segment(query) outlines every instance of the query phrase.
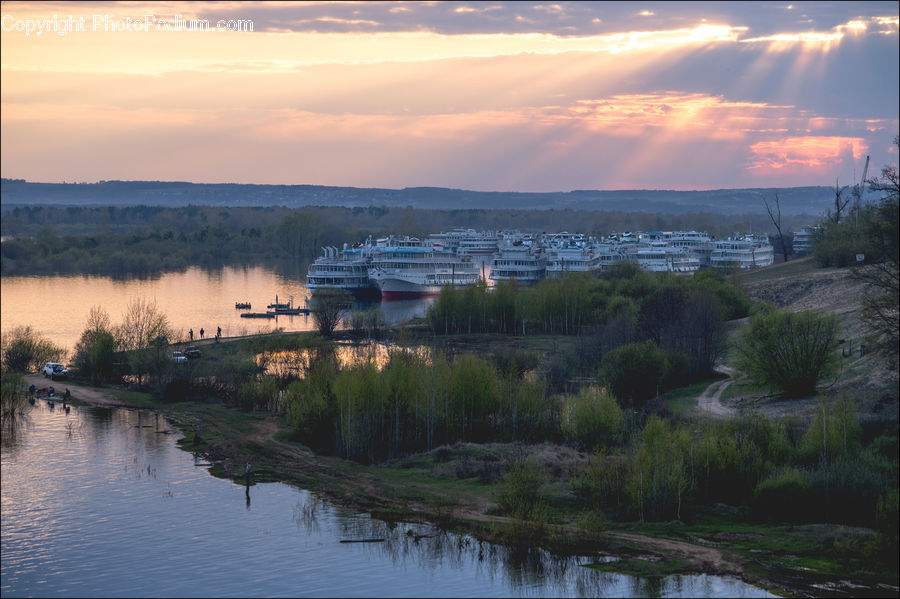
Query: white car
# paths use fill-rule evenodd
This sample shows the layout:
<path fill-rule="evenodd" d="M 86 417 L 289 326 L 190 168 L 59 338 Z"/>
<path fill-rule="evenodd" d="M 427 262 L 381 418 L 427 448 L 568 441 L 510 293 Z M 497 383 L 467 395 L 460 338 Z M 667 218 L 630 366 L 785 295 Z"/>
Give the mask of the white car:
<path fill-rule="evenodd" d="M 186 363 L 189 359 L 183 354 L 185 353 L 178 351 L 174 351 L 176 352 L 172 352 L 172 356 L 171 358 L 173 362 L 178 363 Z"/>
<path fill-rule="evenodd" d="M 52 380 L 64 379 L 68 378 L 69 374 L 68 370 L 60 363 L 54 363 L 50 362 L 45 364 L 43 371 L 44 376 L 49 378 Z"/>

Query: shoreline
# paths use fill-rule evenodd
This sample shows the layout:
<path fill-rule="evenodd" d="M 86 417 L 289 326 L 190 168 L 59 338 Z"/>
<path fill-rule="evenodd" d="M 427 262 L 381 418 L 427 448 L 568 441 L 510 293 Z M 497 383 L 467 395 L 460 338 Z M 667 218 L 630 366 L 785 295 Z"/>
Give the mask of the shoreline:
<path fill-rule="evenodd" d="M 132 402 L 121 399 L 115 392 L 57 380 L 52 386 L 71 390 L 73 403 L 129 409 L 143 409 L 163 414 L 184 436 L 176 443 L 184 450 L 203 455 L 210 464 L 209 474 L 244 485 L 243 475 L 231 471 L 231 464 L 251 463 L 255 474 L 253 482 L 281 482 L 304 488 L 332 502 L 367 513 L 381 519 L 427 523 L 482 540 L 506 545 L 529 544 L 560 554 L 617 555 L 623 559 L 609 569 L 626 574 L 659 576 L 679 574 L 706 574 L 733 577 L 776 594 L 792 596 L 821 593 L 823 584 L 833 588 L 843 583 L 848 592 L 865 588 L 876 595 L 896 596 L 896 587 L 875 584 L 863 587 L 831 576 L 780 570 L 721 542 L 711 542 L 700 536 L 683 538 L 692 526 L 679 523 L 657 525 L 655 534 L 638 523 L 619 523 L 591 528 L 561 524 L 543 524 L 539 535 L 516 538 L 531 523 L 514 523 L 510 518 L 490 514 L 492 500 L 448 490 L 445 480 L 405 482 L 396 478 L 404 466 L 366 466 L 331 456 L 318 456 L 304 446 L 289 439 L 283 416 L 246 412 L 216 403 L 164 404 L 156 401 Z M 40 388 L 52 384 L 39 373 L 25 376 L 26 382 Z M 809 580 L 797 581 L 797 574 L 802 574 Z"/>

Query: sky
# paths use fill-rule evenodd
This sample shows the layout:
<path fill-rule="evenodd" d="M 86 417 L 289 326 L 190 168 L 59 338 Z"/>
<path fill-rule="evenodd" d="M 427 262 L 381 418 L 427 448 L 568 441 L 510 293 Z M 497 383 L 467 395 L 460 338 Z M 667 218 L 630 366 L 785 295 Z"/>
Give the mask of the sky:
<path fill-rule="evenodd" d="M 3 2 L 0 41 L 0 169 L 3 177 L 49 182 L 141 180 L 325 185 L 396 188 L 428 186 L 490 191 L 544 192 L 583 189 L 706 189 L 851 184 L 861 178 L 866 156 L 871 156 L 870 176 L 897 160 L 899 51 L 898 2 L 316 2 L 127 2 L 123 3 Z"/>

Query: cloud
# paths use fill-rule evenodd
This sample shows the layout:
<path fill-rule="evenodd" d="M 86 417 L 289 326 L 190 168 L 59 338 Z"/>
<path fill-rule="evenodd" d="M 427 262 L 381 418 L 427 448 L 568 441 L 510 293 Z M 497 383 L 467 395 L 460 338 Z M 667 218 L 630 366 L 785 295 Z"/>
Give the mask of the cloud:
<path fill-rule="evenodd" d="M 822 136 L 805 136 L 803 137 L 785 137 L 771 141 L 762 141 L 752 144 L 749 149 L 752 155 L 752 161 L 747 168 L 764 175 L 777 173 L 784 171 L 811 173 L 817 174 L 824 178 L 834 173 L 845 172 L 844 166 L 848 164 L 852 165 L 859 162 L 869 149 L 867 142 L 862 137 Z"/>
<path fill-rule="evenodd" d="M 4 12 L 35 15 L 71 12 L 181 14 L 186 18 L 252 18 L 257 26 L 252 34 L 116 35 L 109 34 L 30 37 L 5 32 L 2 37 L 2 163 L 4 175 L 43 179 L 177 178 L 268 182 L 398 186 L 413 184 L 524 190 L 602 187 L 715 187 L 821 183 L 848 171 L 865 146 L 875 164 L 883 164 L 897 127 L 897 19 L 885 3 L 802 4 L 789 11 L 775 5 L 736 3 L 559 3 L 549 1 L 509 3 L 342 2 L 262 3 L 3 4 Z"/>

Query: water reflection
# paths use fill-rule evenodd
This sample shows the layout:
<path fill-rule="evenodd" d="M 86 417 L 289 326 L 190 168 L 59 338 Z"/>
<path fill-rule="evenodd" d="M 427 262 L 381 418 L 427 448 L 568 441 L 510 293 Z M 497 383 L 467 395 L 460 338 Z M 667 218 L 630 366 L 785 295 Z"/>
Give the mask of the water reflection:
<path fill-rule="evenodd" d="M 332 360 L 342 369 L 371 363 L 380 370 L 388 364 L 392 353 L 400 351 L 417 354 L 427 364 L 430 359 L 430 350 L 427 346 L 403 347 L 388 342 L 372 341 L 365 341 L 357 343 L 343 342 L 298 350 L 267 351 L 256 355 L 255 360 L 260 371 L 267 375 L 282 379 L 303 378 L 314 363 Z"/>
<path fill-rule="evenodd" d="M 166 273 L 155 277 L 115 280 L 109 277 L 72 275 L 4 277 L 0 293 L 0 318 L 6 331 L 20 325 L 32 325 L 38 334 L 71 351 L 79 339 L 92 305 L 102 304 L 114 323 L 119 322 L 129 301 L 138 296 L 155 301 L 177 333 L 176 341 L 188 342 L 190 329 L 214 331 L 221 326 L 223 337 L 269 333 L 279 330 L 286 332 L 310 331 L 315 328 L 314 318 L 306 316 L 281 316 L 271 319 L 241 318 L 242 310 L 235 310 L 235 301 L 249 301 L 255 311 L 261 311 L 278 296 L 284 300 L 293 297 L 294 306 L 302 306 L 311 295 L 305 286 L 305 270 L 286 275 L 265 267 L 226 267 L 211 271 L 193 267 L 179 273 Z M 389 326 L 424 314 L 434 298 L 391 302 L 355 302 L 354 310 L 380 307 Z"/>
<path fill-rule="evenodd" d="M 701 596 L 764 595 L 758 590 L 736 581 L 711 577 L 675 577 L 649 582 L 583 568 L 590 558 L 582 556 L 555 556 L 539 549 L 522 550 L 485 543 L 427 525 L 382 521 L 323 502 L 310 493 L 278 483 L 238 484 L 209 476 L 203 467 L 196 468 L 194 456 L 178 449 L 166 421 L 154 414 L 117 409 L 73 407 L 69 415 L 40 401 L 27 412 L 32 425 L 2 450 L 2 553 L 0 587 L 3 596 L 271 596 L 275 595 L 346 596 L 567 596 L 696 595 Z M 343 543 L 339 541 L 384 539 L 377 542 Z"/>

